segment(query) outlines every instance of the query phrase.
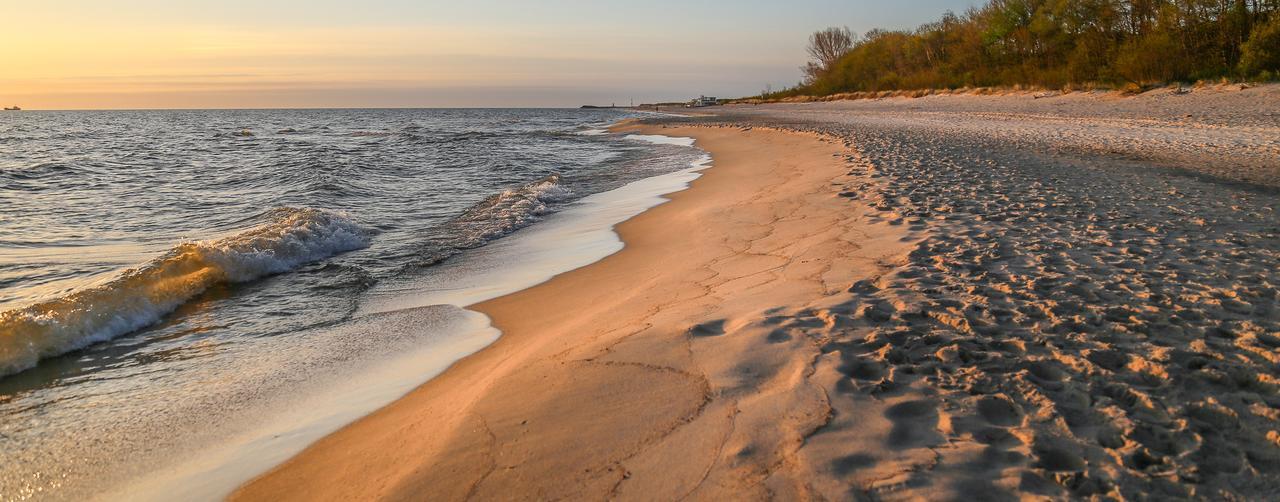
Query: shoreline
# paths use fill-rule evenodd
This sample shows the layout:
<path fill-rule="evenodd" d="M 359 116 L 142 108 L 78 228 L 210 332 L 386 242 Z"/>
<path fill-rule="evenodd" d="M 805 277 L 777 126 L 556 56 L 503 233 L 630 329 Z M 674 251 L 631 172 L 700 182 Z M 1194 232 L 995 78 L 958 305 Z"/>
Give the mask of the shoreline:
<path fill-rule="evenodd" d="M 612 227 L 667 200 L 664 195 L 686 189 L 711 160 L 702 154 L 683 168 L 633 181 L 610 190 L 589 194 L 563 210 L 546 216 L 544 220 L 435 266 L 433 273 L 391 286 L 398 294 L 368 290 L 355 316 L 344 324 L 321 329 L 337 336 L 388 339 L 396 335 L 406 339 L 378 360 L 364 361 L 369 367 L 345 377 L 324 376 L 325 383 L 308 386 L 277 410 L 259 410 L 259 423 L 251 428 L 237 429 L 217 445 L 174 465 L 138 477 L 111 489 L 109 497 L 160 500 L 174 495 L 194 499 L 222 499 L 239 486 L 295 456 L 312 443 L 405 396 L 463 358 L 482 350 L 502 336 L 485 315 L 471 309 L 471 305 L 533 287 L 565 272 L 586 266 L 618 251 L 624 246 Z M 654 136 L 629 138 L 634 141 L 678 146 L 696 152 L 692 139 Z"/>
<path fill-rule="evenodd" d="M 1280 372 L 1280 307 L 1275 270 L 1280 270 L 1279 200 L 1274 189 L 1277 101 L 1248 104 L 1246 92 L 1129 103 L 1124 111 L 1097 100 L 948 99 L 917 111 L 902 102 L 723 107 L 716 115 L 636 121 L 628 128 L 695 137 L 716 165 L 673 201 L 617 226 L 627 248 L 616 255 L 532 289 L 479 305 L 509 336 L 394 405 L 331 437 L 239 492 L 240 498 L 413 498 L 427 492 L 440 498 L 891 498 L 1179 498 L 1262 497 L 1272 492 L 1280 469 Z"/>
<path fill-rule="evenodd" d="M 0 262 L 23 265 L 5 273 L 8 300 L 33 304 L 5 311 L 0 323 L 0 363 L 40 358 L 36 367 L 0 378 L 4 470 L 0 471 L 0 492 L 85 497 L 220 499 L 239 485 L 286 460 L 318 438 L 399 398 L 491 338 L 486 316 L 434 304 L 466 303 L 513 292 L 609 254 L 622 246 L 610 227 L 685 185 L 667 174 L 689 168 L 703 153 L 683 145 L 653 145 L 599 132 L 623 115 L 555 110 L 409 111 L 329 114 L 263 113 L 243 122 L 213 111 L 202 115 L 209 119 L 156 130 L 151 145 L 198 144 L 189 164 L 137 159 L 150 168 L 98 173 L 114 181 L 93 185 L 77 208 L 56 204 L 56 194 L 80 192 L 86 176 L 96 176 L 53 149 L 37 149 L 57 162 L 19 166 L 13 187 L 47 187 L 46 195 L 14 206 L 8 214 L 45 214 L 59 223 L 0 257 Z M 185 196 L 168 199 L 149 190 L 136 193 L 148 202 L 114 208 L 93 200 L 157 183 Z M 406 299 L 428 279 L 445 290 L 420 306 L 380 309 L 380 299 Z M 244 199 L 199 198 L 206 182 L 244 187 Z M 93 221 L 108 221 L 119 231 L 96 237 L 71 230 Z M 155 128 L 173 115 L 122 118 L 116 125 Z M 74 126 L 67 117 L 49 116 L 32 124 L 52 131 Z M 33 220 L 18 218 L 6 227 L 13 236 L 37 230 Z M 81 345 L 85 339 L 95 343 L 61 355 L 40 353 L 45 346 Z M 59 145 L 77 137 L 53 134 L 31 144 Z M 203 210 L 191 213 L 179 200 L 200 200 Z M 263 148 L 219 148 L 252 143 Z"/>
<path fill-rule="evenodd" d="M 684 480 L 687 490 L 714 488 L 702 481 L 720 476 L 719 493 L 735 493 L 751 484 L 741 470 L 729 469 L 713 477 L 710 471 L 728 454 L 723 445 L 675 459 L 670 449 L 682 440 L 773 441 L 749 458 L 766 471 L 829 413 L 820 389 L 797 378 L 817 352 L 812 343 L 771 322 L 813 307 L 806 304 L 880 272 L 884 260 L 907 249 L 902 228 L 869 223 L 849 229 L 835 224 L 849 218 L 850 200 L 837 196 L 850 151 L 829 138 L 786 132 L 626 125 L 617 132 L 690 136 L 712 155 L 714 165 L 685 190 L 667 196 L 670 200 L 615 227 L 627 247 L 615 254 L 531 288 L 475 305 L 504 333 L 495 344 L 465 358 L 403 398 L 317 442 L 296 457 L 240 488 L 230 498 L 399 498 L 430 489 L 440 499 L 517 491 L 530 497 L 607 495 L 626 482 L 627 490 L 683 486 L 666 479 L 670 474 L 706 472 L 702 479 Z M 658 467 L 663 462 L 692 462 L 696 465 Z M 784 423 L 786 433 L 764 431 Z M 744 420 L 728 417 L 734 409 Z M 777 385 L 788 392 L 767 391 Z"/>

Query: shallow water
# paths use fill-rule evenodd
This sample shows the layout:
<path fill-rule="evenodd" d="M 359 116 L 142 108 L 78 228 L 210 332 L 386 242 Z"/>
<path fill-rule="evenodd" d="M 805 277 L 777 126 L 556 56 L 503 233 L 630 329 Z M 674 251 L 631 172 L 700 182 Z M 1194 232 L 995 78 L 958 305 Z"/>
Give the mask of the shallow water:
<path fill-rule="evenodd" d="M 263 469 L 315 437 L 400 394 L 497 337 L 482 316 L 458 308 L 472 299 L 504 294 L 597 259 L 621 247 L 608 228 L 688 181 L 688 167 L 702 156 L 684 143 L 602 134 L 599 127 L 626 116 L 618 112 L 562 110 L 299 110 L 283 111 L 46 112 L 8 115 L 0 125 L 0 137 L 9 148 L 0 153 L 0 432 L 0 492 L 7 498 L 69 498 L 125 487 L 131 496 L 154 496 L 177 480 L 204 479 L 184 494 L 195 498 L 216 493 L 252 472 L 225 468 L 228 459 L 254 458 Z M 555 252 L 561 244 L 573 244 L 579 253 Z"/>

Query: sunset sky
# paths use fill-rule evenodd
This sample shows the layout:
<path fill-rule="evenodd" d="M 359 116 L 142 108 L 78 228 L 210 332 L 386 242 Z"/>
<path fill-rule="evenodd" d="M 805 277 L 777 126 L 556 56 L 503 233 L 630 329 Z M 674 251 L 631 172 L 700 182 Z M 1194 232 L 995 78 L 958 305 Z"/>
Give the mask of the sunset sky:
<path fill-rule="evenodd" d="M 799 81 L 806 34 L 828 25 L 847 25 L 858 33 L 874 27 L 905 28 L 936 19 L 947 9 L 962 11 L 976 2 L 968 0 L 915 0 L 890 4 L 874 0 L 710 1 L 603 1 L 553 0 L 393 1 L 311 0 L 307 2 L 139 0 L 7 0 L 0 4 L 6 27 L 0 31 L 0 104 L 18 104 L 29 109 L 153 108 L 568 106 L 682 99 L 700 94 L 736 96 L 758 93 L 767 83 L 778 89 Z"/>

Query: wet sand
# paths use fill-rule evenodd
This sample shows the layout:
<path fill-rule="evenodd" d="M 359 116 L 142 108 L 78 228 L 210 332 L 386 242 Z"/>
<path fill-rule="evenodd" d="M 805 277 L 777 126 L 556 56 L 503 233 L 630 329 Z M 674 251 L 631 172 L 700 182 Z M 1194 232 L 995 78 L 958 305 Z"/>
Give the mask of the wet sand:
<path fill-rule="evenodd" d="M 838 194 L 855 179 L 848 175 L 851 151 L 838 142 L 809 135 L 760 130 L 649 127 L 641 132 L 693 137 L 714 157 L 714 164 L 689 190 L 671 195 L 672 200 L 617 227 L 627 247 L 604 260 L 524 291 L 478 305 L 504 333 L 497 343 L 468 358 L 398 402 L 313 445 L 306 452 L 235 493 L 235 499 L 364 499 L 561 498 L 644 498 L 715 497 L 755 493 L 762 496 L 791 481 L 770 475 L 792 462 L 804 439 L 828 419 L 829 407 L 824 389 L 808 380 L 820 348 L 805 330 L 833 328 L 840 320 L 827 298 L 859 280 L 872 278 L 906 256 L 911 239 L 902 227 L 864 221 L 866 207 Z"/>
<path fill-rule="evenodd" d="M 1146 105 L 1085 96 L 1060 106 L 1047 99 L 950 97 L 928 110 L 929 101 L 716 107 L 710 116 L 650 119 L 647 131 L 696 137 L 716 164 L 686 192 L 618 227 L 627 249 L 596 264 L 480 306 L 505 333 L 502 339 L 395 404 L 330 437 L 237 493 L 237 498 L 339 498 L 913 499 L 1066 497 L 1274 499 L 1280 478 L 1280 206 L 1276 86 L 1254 92 L 1178 95 L 1176 105 L 1150 105 L 1150 118 L 1128 116 Z M 1177 108 L 1215 111 L 1212 123 L 1169 119 Z"/>

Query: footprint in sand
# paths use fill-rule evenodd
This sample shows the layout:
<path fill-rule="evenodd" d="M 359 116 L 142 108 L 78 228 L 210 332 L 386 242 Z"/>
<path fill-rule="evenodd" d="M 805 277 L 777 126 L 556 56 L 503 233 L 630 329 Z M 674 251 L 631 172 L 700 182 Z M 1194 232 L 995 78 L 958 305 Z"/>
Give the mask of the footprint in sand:
<path fill-rule="evenodd" d="M 1023 413 L 1019 406 L 1006 396 L 1000 395 L 987 396 L 978 401 L 977 406 L 980 416 L 992 425 L 1006 427 L 1021 425 Z"/>
<path fill-rule="evenodd" d="M 695 325 L 689 329 L 689 335 L 696 337 L 708 337 L 721 336 L 726 334 L 724 327 L 726 321 L 722 319 L 705 322 Z"/>
<path fill-rule="evenodd" d="M 765 340 L 770 343 L 783 343 L 792 340 L 793 337 L 788 329 L 784 328 L 778 328 L 770 331 Z"/>
<path fill-rule="evenodd" d="M 902 449 L 932 446 L 940 443 L 943 439 L 936 429 L 940 419 L 938 401 L 931 399 L 920 399 L 902 402 L 889 407 L 884 415 L 894 423 L 888 438 L 888 443 L 892 448 Z"/>
<path fill-rule="evenodd" d="M 832 464 L 832 470 L 839 475 L 844 476 L 865 468 L 870 467 L 876 464 L 878 459 L 870 455 L 858 453 L 860 454 L 853 454 L 838 458 Z"/>
<path fill-rule="evenodd" d="M 1083 471 L 1086 465 L 1083 459 L 1060 445 L 1052 444 L 1038 444 L 1032 449 L 1037 459 L 1035 466 L 1051 472 L 1074 472 Z"/>

